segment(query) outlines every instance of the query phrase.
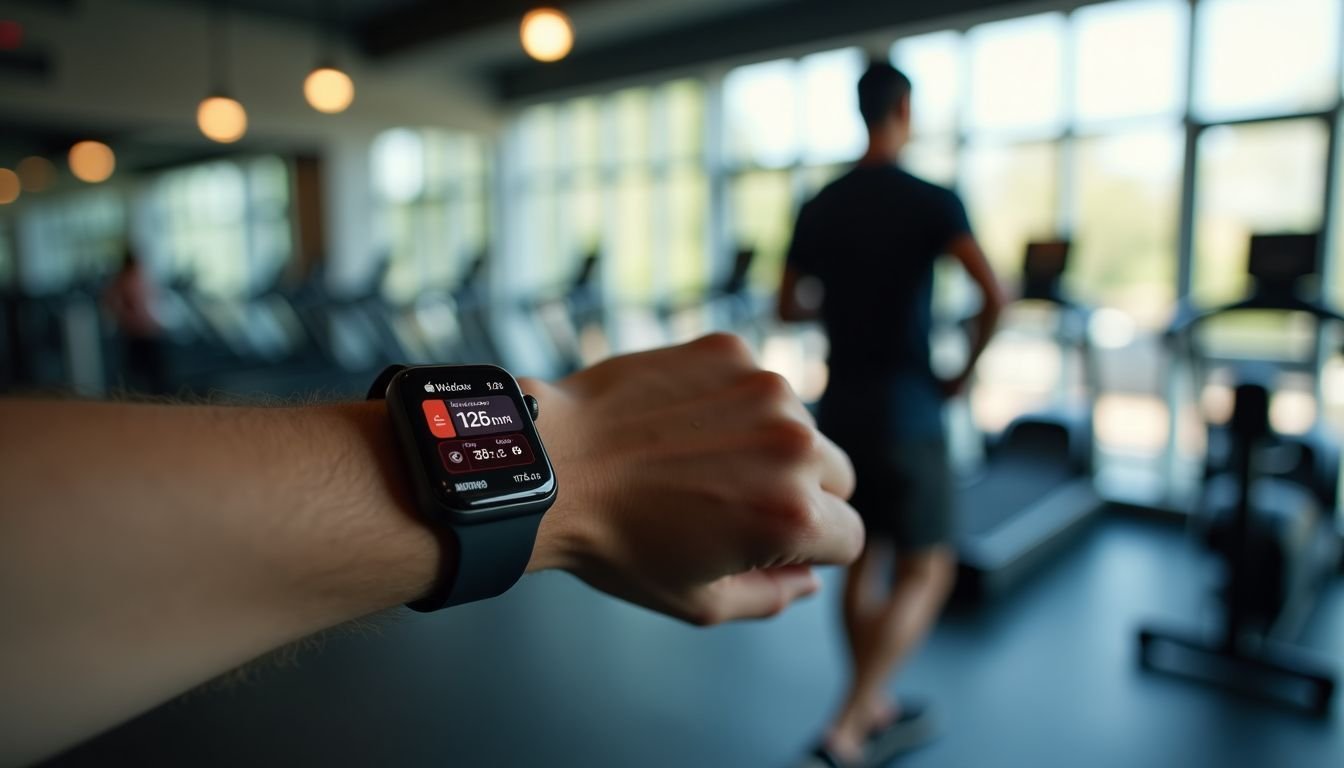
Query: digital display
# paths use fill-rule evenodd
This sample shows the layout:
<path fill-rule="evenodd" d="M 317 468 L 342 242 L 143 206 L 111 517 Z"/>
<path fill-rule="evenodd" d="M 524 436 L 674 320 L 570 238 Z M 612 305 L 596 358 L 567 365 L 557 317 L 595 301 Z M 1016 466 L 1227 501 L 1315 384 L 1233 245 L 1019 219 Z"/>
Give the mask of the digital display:
<path fill-rule="evenodd" d="M 504 396 L 490 396 L 482 398 L 452 399 L 447 401 L 447 409 L 453 421 L 453 428 L 459 436 L 474 436 L 519 429 L 521 421 L 518 411 L 511 398 Z"/>
<path fill-rule="evenodd" d="M 535 460 L 525 437 L 520 434 L 507 434 L 467 440 L 440 442 L 439 451 L 447 471 L 457 473 L 531 464 Z"/>
<path fill-rule="evenodd" d="M 554 492 L 554 479 L 517 385 L 506 372 L 493 366 L 447 366 L 410 368 L 401 374 L 396 396 L 409 419 L 410 439 L 417 445 L 432 484 L 439 488 L 453 508 L 470 509 L 520 501 Z"/>
<path fill-rule="evenodd" d="M 1318 234 L 1270 234 L 1252 235 L 1250 243 L 1248 273 L 1261 281 L 1291 283 L 1297 279 L 1314 275 L 1318 273 Z"/>

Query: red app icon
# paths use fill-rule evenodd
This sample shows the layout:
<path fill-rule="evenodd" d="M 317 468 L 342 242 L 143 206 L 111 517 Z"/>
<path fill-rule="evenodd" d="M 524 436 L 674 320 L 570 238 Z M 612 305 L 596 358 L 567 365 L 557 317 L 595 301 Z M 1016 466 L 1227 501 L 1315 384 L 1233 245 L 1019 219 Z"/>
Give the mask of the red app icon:
<path fill-rule="evenodd" d="M 457 437 L 444 400 L 424 400 L 422 404 L 427 423 L 431 432 L 436 438 L 449 439 Z"/>

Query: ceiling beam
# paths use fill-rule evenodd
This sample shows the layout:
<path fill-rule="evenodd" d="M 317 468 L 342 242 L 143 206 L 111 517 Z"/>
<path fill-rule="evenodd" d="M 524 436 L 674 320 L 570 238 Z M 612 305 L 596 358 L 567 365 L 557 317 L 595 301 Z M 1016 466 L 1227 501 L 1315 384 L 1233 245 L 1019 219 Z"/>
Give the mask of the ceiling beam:
<path fill-rule="evenodd" d="M 786 3 L 754 7 L 628 39 L 598 48 L 579 50 L 564 60 L 553 64 L 526 63 L 503 66 L 493 73 L 494 88 L 501 101 L 512 102 L 561 91 L 578 89 L 605 81 L 798 46 L 826 39 L 858 35 L 876 30 L 1022 3 L 1002 0 L 912 0 L 876 2 L 872 0 L 792 0 Z"/>

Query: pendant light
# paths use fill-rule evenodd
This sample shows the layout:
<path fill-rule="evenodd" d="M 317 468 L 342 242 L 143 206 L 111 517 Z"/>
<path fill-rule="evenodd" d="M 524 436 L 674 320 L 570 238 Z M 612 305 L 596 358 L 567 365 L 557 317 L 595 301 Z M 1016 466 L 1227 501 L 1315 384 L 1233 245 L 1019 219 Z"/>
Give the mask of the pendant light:
<path fill-rule="evenodd" d="M 525 14 L 521 22 L 519 32 L 521 44 L 525 52 L 535 60 L 547 63 L 558 61 L 568 55 L 572 48 L 574 40 L 572 24 L 567 16 L 558 9 L 547 7 L 538 7 Z"/>
<path fill-rule="evenodd" d="M 246 110 L 240 102 L 230 96 L 225 86 L 229 61 L 225 35 L 223 11 L 220 3 L 215 3 L 209 18 L 209 48 L 211 79 L 211 92 L 198 106 L 196 115 L 198 127 L 204 136 L 214 141 L 227 144 L 238 141 L 246 134 L 248 123 Z"/>
<path fill-rule="evenodd" d="M 73 176 L 86 183 L 95 184 L 105 181 L 112 176 L 116 164 L 115 153 L 106 143 L 93 140 L 85 140 L 74 144 L 70 149 L 67 156 L 68 165 Z"/>
<path fill-rule="evenodd" d="M 17 201 L 21 193 L 21 184 L 18 174 L 14 171 L 8 168 L 0 167 L 0 205 L 8 205 Z"/>
<path fill-rule="evenodd" d="M 303 88 L 306 101 L 314 110 L 326 114 L 337 114 L 346 110 L 354 100 L 355 90 L 353 82 L 349 75 L 335 65 L 333 37 L 338 26 L 337 19 L 339 12 L 335 0 L 325 3 L 318 1 L 319 13 L 325 8 L 329 13 L 321 24 L 319 39 L 320 54 L 318 64 L 305 78 Z"/>

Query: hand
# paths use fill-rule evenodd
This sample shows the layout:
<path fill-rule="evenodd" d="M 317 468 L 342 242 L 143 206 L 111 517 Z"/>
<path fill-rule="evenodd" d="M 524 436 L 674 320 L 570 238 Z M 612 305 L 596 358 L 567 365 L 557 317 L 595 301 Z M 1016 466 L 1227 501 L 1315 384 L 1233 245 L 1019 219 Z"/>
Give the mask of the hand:
<path fill-rule="evenodd" d="M 557 503 L 543 520 L 530 570 L 558 567 L 615 596 L 697 625 L 773 615 L 819 587 L 809 565 L 851 563 L 862 550 L 864 531 L 859 517 L 846 503 L 855 483 L 848 457 L 817 431 L 811 418 L 781 376 L 756 368 L 745 345 L 734 336 L 716 334 L 682 346 L 614 358 L 551 386 L 527 380 L 523 387 L 541 400 L 540 429 L 561 487 Z"/>

